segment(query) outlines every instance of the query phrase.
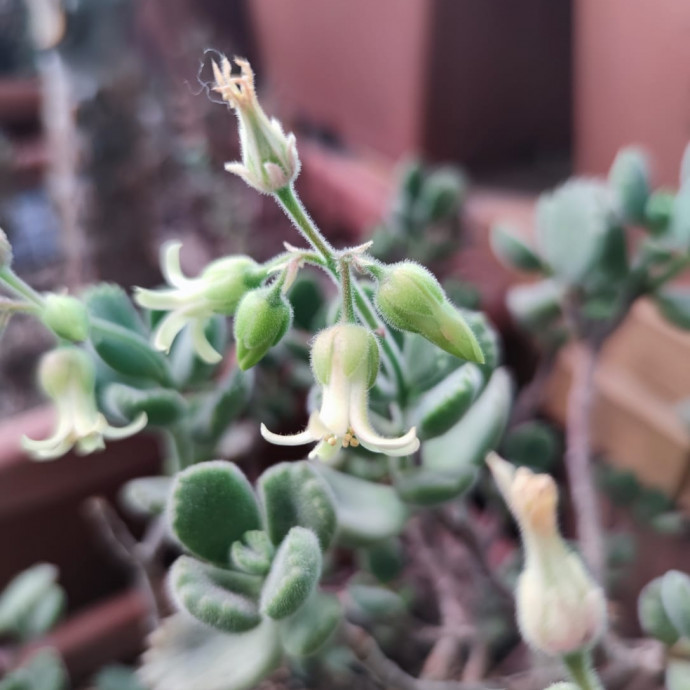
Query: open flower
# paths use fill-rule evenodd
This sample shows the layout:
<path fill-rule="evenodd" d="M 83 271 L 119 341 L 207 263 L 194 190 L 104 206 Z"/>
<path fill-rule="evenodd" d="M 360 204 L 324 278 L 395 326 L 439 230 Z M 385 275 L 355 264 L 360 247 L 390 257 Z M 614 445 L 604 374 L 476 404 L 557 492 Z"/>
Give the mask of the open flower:
<path fill-rule="evenodd" d="M 316 336 L 312 348 L 312 367 L 315 377 L 322 388 L 322 402 L 320 410 L 311 415 L 305 431 L 292 435 L 281 435 L 271 432 L 262 424 L 261 433 L 267 441 L 280 445 L 301 445 L 311 443 L 317 444 L 310 454 L 309 458 L 317 456 L 325 460 L 331 458 L 340 448 L 361 445 L 369 450 L 392 456 L 403 456 L 414 452 L 420 447 L 414 427 L 401 437 L 387 438 L 380 436 L 370 425 L 367 412 L 368 390 L 374 385 L 379 369 L 379 350 L 375 337 L 364 327 L 352 324 L 339 324 L 324 330 Z"/>
<path fill-rule="evenodd" d="M 232 75 L 232 66 L 228 59 L 223 56 L 220 66 L 213 61 L 213 67 L 215 82 L 214 90 L 235 110 L 239 123 L 239 133 L 242 152 L 242 162 L 226 163 L 225 169 L 240 176 L 251 186 L 264 193 L 272 193 L 291 184 L 299 173 L 300 163 L 296 148 L 296 142 L 293 134 L 285 135 L 279 122 L 274 118 L 269 120 L 257 100 L 254 83 L 254 75 L 249 63 L 245 60 L 235 58 L 235 62 L 240 69 L 240 75 Z"/>
<path fill-rule="evenodd" d="M 75 446 L 78 454 L 85 455 L 104 448 L 104 439 L 121 439 L 137 433 L 146 426 L 147 416 L 142 412 L 132 423 L 120 428 L 111 426 L 97 408 L 95 394 L 95 377 L 93 365 L 85 352 L 76 348 L 59 348 L 44 355 L 38 369 L 39 383 L 46 394 L 53 400 L 57 410 L 57 422 L 53 435 L 46 440 L 35 440 L 23 437 L 22 446 L 35 460 L 48 460 L 58 458 Z"/>
<path fill-rule="evenodd" d="M 200 358 L 209 363 L 216 363 L 222 359 L 222 355 L 216 351 L 206 337 L 205 328 L 209 318 L 216 314 L 231 315 L 247 291 L 258 286 L 265 276 L 265 271 L 248 256 L 231 256 L 217 260 L 208 265 L 198 278 L 187 278 L 182 272 L 180 264 L 181 242 L 169 242 L 163 245 L 161 252 L 161 270 L 171 288 L 155 290 L 135 288 L 135 301 L 147 309 L 171 312 L 161 320 L 154 333 L 153 343 L 155 348 L 168 353 L 175 338 L 186 325 L 192 328 L 192 340 L 196 351 Z"/>
<path fill-rule="evenodd" d="M 492 452 L 486 459 L 497 485 L 520 527 L 525 554 L 525 566 L 518 582 L 516 596 L 518 623 L 523 637 L 532 647 L 554 656 L 569 655 L 591 647 L 603 633 L 606 623 L 606 605 L 603 591 L 589 575 L 580 557 L 567 546 L 558 530 L 556 512 L 558 500 L 558 490 L 553 478 L 545 474 L 536 474 L 526 467 L 516 468 Z"/>

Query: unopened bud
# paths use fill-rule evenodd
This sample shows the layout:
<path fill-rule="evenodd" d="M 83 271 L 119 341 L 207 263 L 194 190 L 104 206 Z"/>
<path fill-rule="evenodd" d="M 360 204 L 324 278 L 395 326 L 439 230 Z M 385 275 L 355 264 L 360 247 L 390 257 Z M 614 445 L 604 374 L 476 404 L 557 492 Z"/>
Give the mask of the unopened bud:
<path fill-rule="evenodd" d="M 376 294 L 376 305 L 382 315 L 390 325 L 401 330 L 417 333 L 444 350 L 460 358 L 480 363 L 484 363 L 484 356 L 476 336 L 461 314 L 448 300 L 441 286 L 433 275 L 425 268 L 413 262 L 406 261 L 379 269 L 379 282 Z"/>
<path fill-rule="evenodd" d="M 89 323 L 88 315 L 85 305 L 76 298 L 66 295 L 51 294 L 45 296 L 42 318 L 44 324 L 54 332 L 58 337 L 75 342 L 82 342 L 88 337 Z"/>
<path fill-rule="evenodd" d="M 258 363 L 267 353 L 274 346 L 284 337 L 292 322 L 292 308 L 289 302 L 277 287 L 270 286 L 254 290 L 246 294 L 238 306 L 234 322 L 237 362 L 241 369 L 246 370 Z"/>
<path fill-rule="evenodd" d="M 200 276 L 200 280 L 205 283 L 204 296 L 211 312 L 218 314 L 229 315 L 233 314 L 237 308 L 241 300 L 250 289 L 259 285 L 265 276 L 265 273 L 257 263 L 249 257 L 240 255 L 220 259 L 209 264 Z"/>
<path fill-rule="evenodd" d="M 523 639 L 534 648 L 553 656 L 569 655 L 591 648 L 603 633 L 606 623 L 606 604 L 603 591 L 589 575 L 579 556 L 568 548 L 558 530 L 556 512 L 558 500 L 558 490 L 554 481 L 549 475 L 535 473 L 525 467 L 516 468 L 492 452 L 486 459 L 497 485 L 520 527 L 525 554 L 525 567 L 519 579 L 516 596 L 518 622 Z"/>

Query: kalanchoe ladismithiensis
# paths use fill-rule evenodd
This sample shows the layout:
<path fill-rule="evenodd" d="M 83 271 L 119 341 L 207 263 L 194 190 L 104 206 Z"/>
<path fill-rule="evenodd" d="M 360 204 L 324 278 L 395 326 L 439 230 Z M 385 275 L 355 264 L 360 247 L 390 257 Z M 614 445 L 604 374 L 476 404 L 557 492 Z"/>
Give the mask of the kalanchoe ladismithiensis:
<path fill-rule="evenodd" d="M 180 256 L 181 242 L 170 242 L 163 246 L 161 253 L 161 269 L 170 288 L 154 290 L 136 288 L 135 299 L 138 304 L 148 309 L 169 312 L 156 327 L 153 340 L 154 347 L 164 352 L 169 351 L 175 338 L 185 326 L 190 325 L 195 349 L 200 358 L 209 363 L 217 363 L 223 356 L 215 350 L 206 336 L 205 327 L 212 315 L 232 315 L 246 292 L 258 286 L 266 276 L 266 271 L 248 256 L 230 256 L 215 261 L 208 265 L 198 278 L 187 278 L 180 268 Z"/>
<path fill-rule="evenodd" d="M 330 459 L 340 448 L 361 445 L 370 450 L 392 456 L 408 455 L 416 451 L 420 445 L 414 427 L 399 438 L 383 438 L 372 428 L 367 416 L 368 391 L 375 383 L 379 368 L 379 351 L 375 336 L 364 327 L 352 324 L 339 324 L 326 329 L 317 335 L 312 345 L 312 368 L 315 378 L 322 388 L 322 403 L 319 411 L 312 413 L 306 431 L 292 435 L 281 435 L 271 432 L 262 424 L 261 431 L 265 439 L 278 445 L 301 445 L 317 442 L 316 446 L 309 456 Z"/>
<path fill-rule="evenodd" d="M 587 572 L 581 558 L 567 546 L 558 530 L 557 517 L 558 489 L 553 478 L 545 474 L 536 474 L 526 467 L 515 467 L 492 452 L 486 459 L 497 485 L 520 527 L 525 554 L 525 566 L 518 583 L 517 592 L 517 616 L 523 639 L 534 648 L 553 656 L 567 656 L 589 649 L 598 641 L 606 627 L 606 603 L 603 591 Z"/>
<path fill-rule="evenodd" d="M 226 163 L 225 169 L 240 176 L 251 186 L 263 193 L 272 193 L 291 184 L 299 173 L 300 165 L 294 134 L 285 135 L 279 122 L 266 116 L 256 97 L 253 72 L 247 60 L 235 58 L 235 62 L 240 69 L 240 74 L 233 75 L 231 62 L 223 56 L 219 65 L 213 61 L 215 84 L 213 88 L 235 111 L 239 124 L 239 133 L 242 152 L 242 162 Z"/>
<path fill-rule="evenodd" d="M 85 455 L 104 448 L 106 439 L 121 439 L 138 433 L 147 424 L 147 416 L 143 412 L 131 423 L 122 427 L 112 427 L 97 407 L 95 393 L 95 371 L 88 355 L 78 348 L 68 347 L 54 350 L 43 356 L 38 369 L 39 382 L 46 395 L 53 400 L 57 411 L 57 421 L 53 435 L 44 440 L 33 440 L 23 436 L 22 446 L 35 460 L 48 460 L 58 458 L 74 446 L 78 454 Z"/>

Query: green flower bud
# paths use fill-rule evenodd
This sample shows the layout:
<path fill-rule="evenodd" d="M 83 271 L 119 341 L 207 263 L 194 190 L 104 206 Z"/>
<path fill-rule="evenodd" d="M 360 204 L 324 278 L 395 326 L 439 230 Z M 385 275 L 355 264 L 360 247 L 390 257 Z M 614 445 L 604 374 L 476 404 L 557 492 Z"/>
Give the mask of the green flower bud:
<path fill-rule="evenodd" d="M 11 265 L 13 257 L 12 248 L 5 232 L 0 228 L 0 269 L 7 268 Z"/>
<path fill-rule="evenodd" d="M 278 287 L 269 286 L 248 292 L 240 303 L 236 313 L 234 327 L 237 361 L 241 369 L 246 370 L 258 363 L 267 353 L 274 346 L 284 337 L 292 322 L 292 307 Z"/>
<path fill-rule="evenodd" d="M 59 337 L 75 342 L 85 341 L 88 335 L 89 323 L 87 310 L 84 304 L 77 299 L 67 295 L 51 294 L 46 295 L 42 315 L 43 323 Z"/>
<path fill-rule="evenodd" d="M 476 336 L 461 314 L 448 300 L 441 286 L 433 275 L 425 268 L 415 263 L 406 261 L 381 269 L 375 305 L 390 325 L 401 330 L 417 333 L 447 352 L 461 358 L 480 363 L 484 363 L 484 356 Z"/>
<path fill-rule="evenodd" d="M 225 315 L 232 315 L 236 310 L 241 300 L 250 289 L 258 287 L 265 277 L 265 271 L 250 257 L 239 255 L 217 260 L 208 265 L 201 275 L 201 280 L 205 282 L 204 294 L 208 307 L 213 313 Z"/>

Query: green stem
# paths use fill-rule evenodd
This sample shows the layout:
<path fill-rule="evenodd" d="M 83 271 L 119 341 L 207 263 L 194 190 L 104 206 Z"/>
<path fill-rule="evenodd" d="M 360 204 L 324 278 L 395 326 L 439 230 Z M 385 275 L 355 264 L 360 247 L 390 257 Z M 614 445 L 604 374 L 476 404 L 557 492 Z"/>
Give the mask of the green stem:
<path fill-rule="evenodd" d="M 12 271 L 10 267 L 0 268 L 0 281 L 11 291 L 17 295 L 26 299 L 33 304 L 39 307 L 43 307 L 44 302 L 43 297 Z"/>
<path fill-rule="evenodd" d="M 335 251 L 330 244 L 312 221 L 292 185 L 276 190 L 275 196 L 285 212 L 312 247 L 325 259 L 327 266 L 331 269 L 336 269 L 335 260 Z"/>
<path fill-rule="evenodd" d="M 606 690 L 592 664 L 591 656 L 591 652 L 579 652 L 562 658 L 574 682 L 583 690 Z"/>
<path fill-rule="evenodd" d="M 355 311 L 354 307 L 351 274 L 349 262 L 346 257 L 340 257 L 339 262 L 339 272 L 342 296 L 343 314 L 343 318 L 349 323 L 356 323 Z"/>
<path fill-rule="evenodd" d="M 311 245 L 323 258 L 325 262 L 324 268 L 328 271 L 336 283 L 340 285 L 340 278 L 336 258 L 336 252 L 310 218 L 292 186 L 288 186 L 277 191 L 274 195 L 289 218 Z M 381 338 L 381 344 L 387 361 L 398 387 L 401 398 L 406 396 L 406 388 L 401 363 L 401 355 L 391 342 L 391 336 Z M 374 310 L 367 297 L 356 282 L 352 281 L 351 286 L 357 310 L 365 323 L 373 330 L 377 330 L 384 326 L 377 317 Z"/>

